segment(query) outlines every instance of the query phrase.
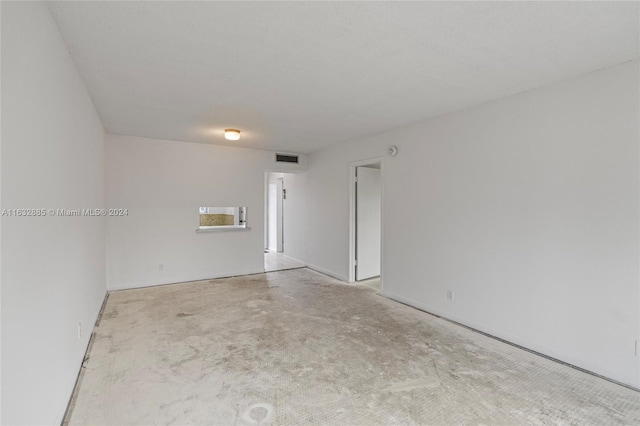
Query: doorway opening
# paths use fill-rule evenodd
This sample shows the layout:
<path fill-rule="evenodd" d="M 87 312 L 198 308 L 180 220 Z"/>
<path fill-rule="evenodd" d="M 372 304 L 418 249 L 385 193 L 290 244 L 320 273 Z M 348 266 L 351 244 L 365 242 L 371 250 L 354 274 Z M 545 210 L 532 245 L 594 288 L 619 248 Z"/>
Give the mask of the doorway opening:
<path fill-rule="evenodd" d="M 351 183 L 350 188 L 350 238 L 349 281 L 367 285 L 381 290 L 382 284 L 381 280 L 382 274 L 382 158 L 376 158 L 350 164 Z"/>
<path fill-rule="evenodd" d="M 284 178 L 275 173 L 272 173 L 268 182 L 267 205 L 267 243 L 266 248 L 268 252 L 277 253 L 284 253 L 284 200 L 286 197 L 286 191 L 284 187 Z"/>
<path fill-rule="evenodd" d="M 265 212 L 264 267 L 266 272 L 299 268 L 305 266 L 303 264 L 286 256 L 285 252 L 286 222 L 286 180 L 289 173 L 267 172 L 265 180 Z"/>

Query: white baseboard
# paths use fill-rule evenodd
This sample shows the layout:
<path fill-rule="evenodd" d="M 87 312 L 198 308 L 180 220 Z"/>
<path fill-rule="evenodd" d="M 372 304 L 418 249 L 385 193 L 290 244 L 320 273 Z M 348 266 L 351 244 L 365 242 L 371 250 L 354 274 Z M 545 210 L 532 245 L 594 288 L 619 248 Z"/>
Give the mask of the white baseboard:
<path fill-rule="evenodd" d="M 311 264 L 306 263 L 306 267 L 315 271 L 331 277 L 344 282 L 348 284 L 348 278 L 345 276 L 338 274 L 334 273 L 334 272 L 318 266 Z"/>
<path fill-rule="evenodd" d="M 282 253 L 282 256 L 287 259 L 290 260 L 306 265 L 306 263 L 298 259 L 285 254 L 286 253 Z"/>
<path fill-rule="evenodd" d="M 348 279 L 347 277 L 326 269 L 297 258 L 287 255 L 283 252 L 283 256 L 290 260 L 300 263 L 306 267 L 315 271 L 331 277 L 338 280 L 348 283 Z"/>
<path fill-rule="evenodd" d="M 100 314 L 108 296 L 108 291 L 105 291 L 102 301 L 99 305 L 93 316 L 89 333 L 85 335 L 86 343 L 82 345 L 83 349 L 79 354 L 76 355 L 76 365 L 78 365 L 78 372 L 71 386 L 64 395 L 66 395 L 66 405 L 62 406 L 62 411 L 57 414 L 55 424 L 62 424 L 65 415 L 73 397 L 75 389 L 78 383 L 82 368 L 82 365 L 87 354 L 95 328 L 97 322 Z"/>
<path fill-rule="evenodd" d="M 219 273 L 217 274 L 209 274 L 205 276 L 188 277 L 177 279 L 172 279 L 165 281 L 157 281 L 150 283 L 122 284 L 108 286 L 108 291 L 114 291 L 152 287 L 184 283 L 191 282 L 234 277 L 238 276 L 259 274 L 265 272 L 264 268 L 261 269 Z"/>
<path fill-rule="evenodd" d="M 494 329 L 485 325 L 451 313 L 403 296 L 383 290 L 380 295 L 401 303 L 407 305 L 465 327 L 470 328 L 476 331 L 521 347 L 525 349 L 543 354 L 558 359 L 562 359 L 562 355 L 556 353 L 548 348 L 538 347 L 527 342 L 522 341 L 518 336 L 511 335 L 500 330 Z"/>
<path fill-rule="evenodd" d="M 600 372 L 596 366 L 590 365 L 586 365 L 582 362 L 569 354 L 558 352 L 550 348 L 528 342 L 517 336 L 484 325 L 433 307 L 409 298 L 390 292 L 382 290 L 381 294 L 382 296 L 436 316 L 464 327 L 471 329 L 476 332 L 517 347 L 521 349 L 583 371 L 624 386 L 639 390 L 635 384 L 618 380 L 611 377 L 604 372 Z"/>

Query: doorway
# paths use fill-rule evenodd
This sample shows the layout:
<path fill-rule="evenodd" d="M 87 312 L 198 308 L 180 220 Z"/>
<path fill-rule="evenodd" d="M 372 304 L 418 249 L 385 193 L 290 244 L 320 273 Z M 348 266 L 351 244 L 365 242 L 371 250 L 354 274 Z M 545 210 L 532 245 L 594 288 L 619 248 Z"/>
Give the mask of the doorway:
<path fill-rule="evenodd" d="M 381 276 L 382 241 L 382 162 L 380 158 L 351 164 L 352 183 L 351 188 L 351 208 L 350 265 L 349 282 L 360 282 L 377 278 Z"/>
<path fill-rule="evenodd" d="M 277 177 L 268 181 L 267 210 L 267 244 L 266 248 L 268 252 L 281 253 L 284 251 L 284 198 L 286 197 L 284 187 L 284 177 Z"/>
<path fill-rule="evenodd" d="M 287 198 L 286 187 L 287 173 L 267 172 L 265 182 L 265 236 L 264 267 L 267 272 L 299 268 L 305 265 L 285 255 L 285 247 L 286 199 Z"/>

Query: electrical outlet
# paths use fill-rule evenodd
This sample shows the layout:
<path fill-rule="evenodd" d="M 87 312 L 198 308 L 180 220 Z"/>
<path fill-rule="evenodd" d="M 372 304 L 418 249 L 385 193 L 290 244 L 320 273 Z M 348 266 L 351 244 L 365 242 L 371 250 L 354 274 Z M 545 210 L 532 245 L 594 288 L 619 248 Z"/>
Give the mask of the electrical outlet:
<path fill-rule="evenodd" d="M 161 263 L 158 265 L 158 269 L 161 271 L 164 271 L 165 269 L 165 265 Z"/>
<path fill-rule="evenodd" d="M 82 324 L 80 323 L 78 323 L 77 328 L 77 338 L 80 339 L 82 338 Z"/>
<path fill-rule="evenodd" d="M 447 292 L 447 299 L 452 302 L 454 301 L 454 291 L 452 289 L 448 289 Z"/>

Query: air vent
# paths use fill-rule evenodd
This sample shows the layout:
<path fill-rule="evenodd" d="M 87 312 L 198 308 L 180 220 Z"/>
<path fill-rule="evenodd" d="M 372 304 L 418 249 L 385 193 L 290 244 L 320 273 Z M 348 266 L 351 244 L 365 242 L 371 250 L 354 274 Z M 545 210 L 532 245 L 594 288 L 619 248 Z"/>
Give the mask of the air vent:
<path fill-rule="evenodd" d="M 276 153 L 276 162 L 292 163 L 297 164 L 299 163 L 299 157 L 298 155 L 280 154 Z"/>

